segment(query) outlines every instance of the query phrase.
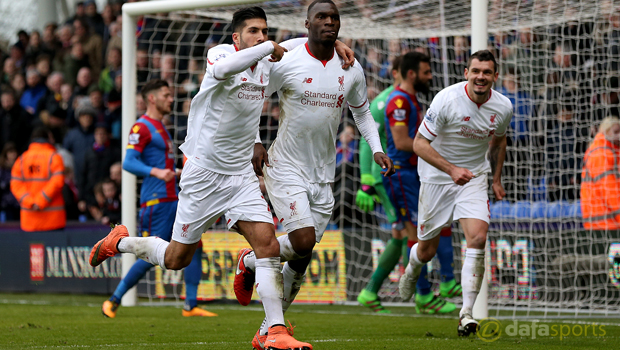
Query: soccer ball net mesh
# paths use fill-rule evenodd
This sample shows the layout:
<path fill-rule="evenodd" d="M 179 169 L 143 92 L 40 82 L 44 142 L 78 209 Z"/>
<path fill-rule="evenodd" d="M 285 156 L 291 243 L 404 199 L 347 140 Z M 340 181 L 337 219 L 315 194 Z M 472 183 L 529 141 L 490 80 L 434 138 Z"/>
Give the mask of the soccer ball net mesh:
<path fill-rule="evenodd" d="M 508 135 L 508 150 L 502 176 L 508 199 L 491 204 L 492 219 L 487 247 L 487 272 L 491 313 L 501 310 L 536 312 L 546 315 L 566 311 L 580 315 L 618 312 L 620 301 L 620 236 L 618 232 L 594 233 L 583 229 L 579 197 L 583 157 L 603 117 L 618 114 L 618 83 L 620 55 L 620 13 L 617 1 L 490 0 L 488 10 L 489 48 L 498 58 L 500 75 L 495 88 L 514 102 L 514 116 Z M 433 76 L 431 93 L 417 98 L 427 107 L 435 93 L 461 80 L 470 51 L 470 0 L 383 0 L 341 0 L 336 2 L 341 12 L 340 38 L 352 48 L 365 71 L 369 100 L 391 85 L 390 67 L 393 58 L 413 49 L 430 55 Z M 173 88 L 175 99 L 173 113 L 165 120 L 177 146 L 182 143 L 187 132 L 187 118 L 191 99 L 197 93 L 204 74 L 207 51 L 216 44 L 232 43 L 230 21 L 238 5 L 145 16 L 140 19 L 137 52 L 139 87 L 152 78 L 166 79 Z M 355 206 L 355 195 L 360 185 L 359 162 L 357 156 L 338 167 L 334 191 L 336 203 L 330 229 L 341 232 L 345 255 L 346 290 L 336 302 L 352 302 L 367 283 L 387 240 L 391 237 L 390 226 L 380 205 L 371 213 L 363 213 Z M 304 35 L 307 0 L 277 0 L 256 4 L 266 9 L 271 40 L 279 41 Z M 141 294 L 151 297 L 179 297 L 182 293 L 182 274 L 157 270 L 141 286 Z M 279 112 L 277 94 L 265 100 L 261 118 L 261 137 L 267 149 L 276 136 Z M 379 295 L 384 302 L 398 302 L 398 279 L 403 268 L 400 263 L 383 285 Z M 465 246 L 463 233 L 455 223 L 453 230 L 455 272 L 458 281 Z M 221 255 L 220 277 L 234 272 L 235 251 Z M 436 287 L 439 280 L 438 263 L 434 259 L 429 277 Z M 216 257 L 204 255 L 203 272 L 208 273 Z M 342 117 L 343 125 L 354 122 L 347 109 Z M 156 273 L 166 281 L 156 284 Z"/>

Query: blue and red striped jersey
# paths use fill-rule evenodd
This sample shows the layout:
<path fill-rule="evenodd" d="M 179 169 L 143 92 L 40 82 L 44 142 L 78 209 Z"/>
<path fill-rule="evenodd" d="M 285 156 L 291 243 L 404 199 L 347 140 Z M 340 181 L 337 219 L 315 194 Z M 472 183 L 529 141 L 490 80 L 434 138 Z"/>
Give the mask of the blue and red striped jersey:
<path fill-rule="evenodd" d="M 154 167 L 162 169 L 166 168 L 175 171 L 175 164 L 172 139 L 169 133 L 162 123 L 147 116 L 143 115 L 133 126 L 130 133 L 125 162 L 130 164 L 123 164 L 123 168 L 139 176 L 144 176 L 144 180 L 141 188 L 140 197 L 140 203 L 143 204 L 149 201 L 157 199 L 177 199 L 178 191 L 176 183 L 176 177 L 167 182 L 148 175 L 150 168 Z M 139 152 L 139 157 L 130 157 L 130 152 Z M 139 171 L 142 168 L 146 169 L 144 166 L 148 167 L 148 171 Z"/>
<path fill-rule="evenodd" d="M 408 136 L 415 139 L 419 123 L 418 116 L 421 109 L 417 101 L 416 97 L 411 95 L 397 86 L 392 93 L 388 96 L 385 112 L 385 117 L 387 140 L 387 154 L 393 161 L 395 166 L 404 167 L 411 167 L 417 165 L 417 155 L 412 152 L 401 151 L 396 148 L 390 127 L 400 125 L 408 127 Z"/>

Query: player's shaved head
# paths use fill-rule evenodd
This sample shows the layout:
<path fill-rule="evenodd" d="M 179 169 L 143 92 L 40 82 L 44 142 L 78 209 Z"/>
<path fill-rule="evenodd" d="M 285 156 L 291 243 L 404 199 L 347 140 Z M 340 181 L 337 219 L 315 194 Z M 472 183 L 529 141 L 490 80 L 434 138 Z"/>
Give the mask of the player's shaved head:
<path fill-rule="evenodd" d="M 315 5 L 324 3 L 334 5 L 332 6 L 337 7 L 335 3 L 331 0 L 314 0 L 309 6 L 307 12 L 307 17 L 308 19 L 311 18 L 311 12 Z"/>
<path fill-rule="evenodd" d="M 242 31 L 246 24 L 245 22 L 250 19 L 254 19 L 256 18 L 265 20 L 267 23 L 267 17 L 265 12 L 261 7 L 253 6 L 255 7 L 250 7 L 237 10 L 233 15 L 232 24 L 233 31 L 238 33 Z"/>
<path fill-rule="evenodd" d="M 471 55 L 468 60 L 467 63 L 467 68 L 469 69 L 474 58 L 481 62 L 488 61 L 492 61 L 493 63 L 494 73 L 498 71 L 497 68 L 497 62 L 493 54 L 488 50 L 479 50 Z"/>

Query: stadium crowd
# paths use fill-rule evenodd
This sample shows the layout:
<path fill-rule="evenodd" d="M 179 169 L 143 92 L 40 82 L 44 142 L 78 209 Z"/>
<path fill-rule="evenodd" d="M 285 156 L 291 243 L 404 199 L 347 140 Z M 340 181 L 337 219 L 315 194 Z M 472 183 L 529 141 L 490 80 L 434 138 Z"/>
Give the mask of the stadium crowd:
<path fill-rule="evenodd" d="M 121 109 L 121 56 L 122 0 L 109 0 L 106 6 L 99 10 L 94 0 L 77 3 L 74 16 L 62 23 L 49 23 L 42 32 L 19 30 L 18 39 L 7 48 L 0 48 L 1 73 L 0 144 L 0 221 L 19 220 L 19 204 L 10 191 L 10 173 L 13 162 L 28 148 L 31 132 L 39 126 L 47 126 L 52 132 L 57 151 L 62 156 L 65 170 L 63 194 L 68 220 L 95 220 L 105 223 L 120 220 L 121 131 Z M 502 32 L 489 33 L 489 47 L 500 62 L 500 79 L 495 87 L 514 102 L 514 115 L 511 126 L 504 181 L 510 201 L 574 201 L 579 199 L 582 165 L 585 151 L 595 135 L 601 120 L 610 115 L 619 116 L 620 10 L 609 9 L 596 18 Z M 137 77 L 139 90 L 149 79 L 159 78 L 170 82 L 175 98 L 173 112 L 164 121 L 178 146 L 184 139 L 191 98 L 197 93 L 204 74 L 206 51 L 221 42 L 231 43 L 229 25 L 224 21 L 184 14 L 160 14 L 138 20 Z M 366 73 L 369 100 L 390 85 L 389 74 L 392 58 L 412 50 L 418 50 L 431 55 L 433 72 L 432 93 L 419 99 L 428 106 L 433 94 L 444 88 L 444 72 L 450 84 L 460 81 L 469 55 L 469 38 L 461 36 L 448 37 L 448 72 L 444 71 L 440 38 L 377 40 L 344 40 L 354 51 Z M 350 127 L 352 117 L 346 114 L 343 119 L 337 182 L 336 203 L 348 203 L 346 217 L 353 217 L 353 197 L 358 185 L 352 179 L 358 178 L 355 128 Z M 261 118 L 261 136 L 266 148 L 275 137 L 280 112 L 276 95 L 266 101 Z M 274 30 L 269 33 L 277 42 L 295 36 L 289 31 Z M 144 113 L 145 107 L 140 94 L 136 91 L 138 115 Z M 305 1 L 284 0 L 281 5 L 303 5 Z M 334 212 L 337 217 L 341 212 L 337 206 Z M 358 1 L 361 10 L 366 1 Z"/>

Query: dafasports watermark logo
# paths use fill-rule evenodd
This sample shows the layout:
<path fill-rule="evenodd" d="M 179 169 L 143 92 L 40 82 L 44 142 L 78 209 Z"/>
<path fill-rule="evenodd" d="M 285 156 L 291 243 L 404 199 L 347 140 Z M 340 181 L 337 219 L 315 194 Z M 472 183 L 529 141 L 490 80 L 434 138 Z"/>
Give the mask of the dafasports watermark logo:
<path fill-rule="evenodd" d="M 590 336 L 602 337 L 606 335 L 605 325 L 595 324 L 597 323 L 587 324 L 542 324 L 537 320 L 527 322 L 514 320 L 510 323 L 504 326 L 499 320 L 492 318 L 485 318 L 480 321 L 476 335 L 482 340 L 486 342 L 493 342 L 497 340 L 501 337 L 518 337 L 535 339 L 543 337 L 556 337 L 562 340 L 567 337 L 573 337 Z"/>

